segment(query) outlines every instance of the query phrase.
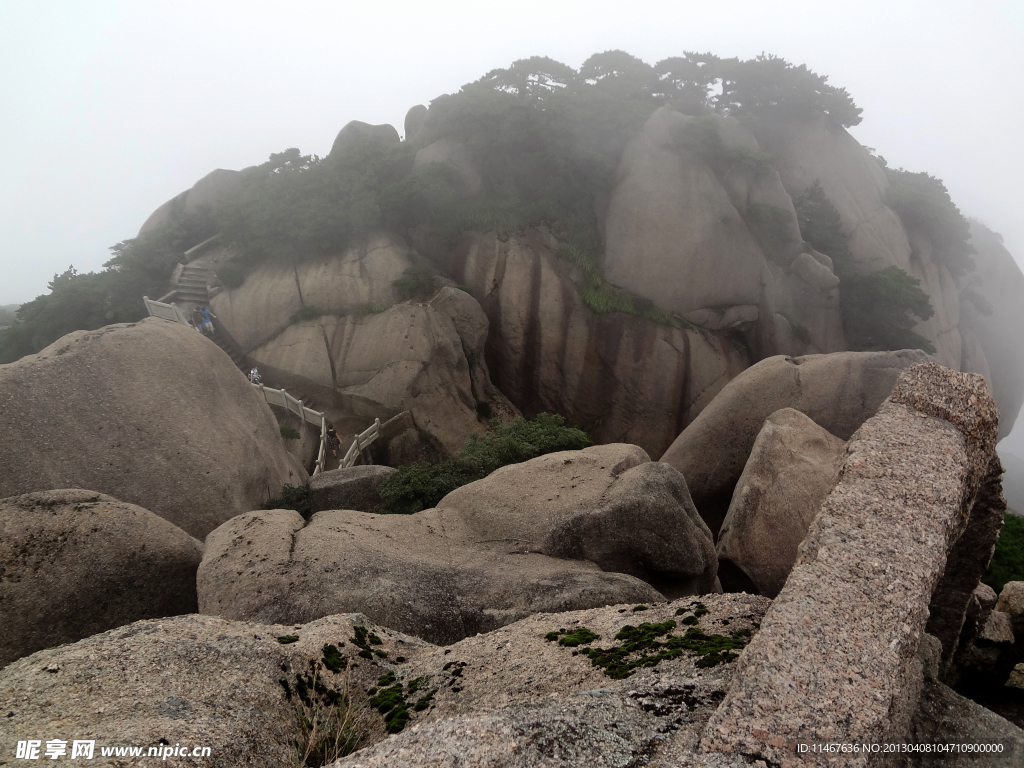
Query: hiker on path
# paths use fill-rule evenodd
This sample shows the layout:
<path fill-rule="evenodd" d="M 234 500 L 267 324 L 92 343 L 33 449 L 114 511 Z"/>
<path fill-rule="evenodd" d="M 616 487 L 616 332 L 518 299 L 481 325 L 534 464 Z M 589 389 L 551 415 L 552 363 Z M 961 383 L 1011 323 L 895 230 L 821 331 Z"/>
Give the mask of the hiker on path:
<path fill-rule="evenodd" d="M 213 320 L 217 317 L 210 311 L 209 307 L 204 307 L 201 313 L 202 325 L 205 333 L 212 336 L 214 332 Z"/>
<path fill-rule="evenodd" d="M 254 366 L 251 370 L 249 374 L 249 379 L 251 383 L 256 384 L 261 384 L 261 377 L 256 366 Z"/>
<path fill-rule="evenodd" d="M 202 319 L 199 311 L 198 307 L 194 307 L 191 313 L 190 319 L 193 329 L 197 331 L 197 332 L 201 332 Z"/>
<path fill-rule="evenodd" d="M 329 425 L 326 433 L 327 439 L 327 448 L 331 451 L 333 456 L 337 458 L 337 451 L 341 448 L 340 439 L 333 425 Z"/>

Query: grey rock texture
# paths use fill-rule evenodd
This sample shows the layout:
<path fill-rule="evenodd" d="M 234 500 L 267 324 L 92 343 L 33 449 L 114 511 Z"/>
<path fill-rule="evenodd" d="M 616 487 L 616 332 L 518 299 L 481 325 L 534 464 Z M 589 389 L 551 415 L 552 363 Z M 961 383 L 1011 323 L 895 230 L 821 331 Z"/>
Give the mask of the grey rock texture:
<path fill-rule="evenodd" d="M 1006 583 L 999 595 L 995 606 L 995 610 L 1004 612 L 1014 617 L 1019 617 L 1024 616 L 1024 582 L 1018 581 Z"/>
<path fill-rule="evenodd" d="M 800 411 L 824 429 L 842 440 L 847 440 L 860 425 L 873 415 L 892 390 L 898 374 L 909 366 L 927 359 L 921 351 L 906 350 L 897 352 L 848 352 L 792 358 L 777 356 L 760 361 L 729 382 L 714 399 L 675 440 L 660 459 L 683 473 L 697 508 L 714 532 L 719 529 L 734 490 L 765 419 L 775 411 L 787 407 Z"/>
<path fill-rule="evenodd" d="M 202 613 L 267 622 L 305 622 L 324 615 L 359 610 L 376 622 L 434 642 L 449 643 L 479 632 L 487 632 L 536 612 L 569 610 L 632 601 L 638 603 L 663 600 L 662 591 L 629 573 L 649 578 L 658 588 L 675 593 L 714 591 L 717 562 L 709 533 L 685 498 L 685 485 L 676 472 L 640 462 L 647 457 L 634 446 L 614 445 L 552 454 L 502 470 L 443 499 L 439 507 L 408 516 L 367 514 L 351 511 L 319 511 L 307 525 L 297 513 L 283 510 L 256 512 L 233 519 L 208 536 L 206 555 L 198 573 L 199 608 Z"/>
<path fill-rule="evenodd" d="M 450 492 L 436 507 L 443 518 L 457 520 L 481 540 L 517 542 L 530 551 L 568 560 L 582 560 L 595 563 L 604 571 L 630 574 L 655 586 L 669 597 L 715 592 L 717 565 L 710 532 L 693 505 L 683 477 L 670 467 L 653 462 L 640 447 L 615 443 L 576 451 L 558 452 L 499 469 L 487 477 Z"/>
<path fill-rule="evenodd" d="M 410 141 L 414 139 L 422 126 L 428 113 L 428 109 L 425 105 L 419 104 L 409 109 L 404 120 L 405 141 Z"/>
<path fill-rule="evenodd" d="M 0 670 L 0 697 L 6 717 L 0 717 L 0 739 L 8 759 L 17 740 L 57 738 L 70 739 L 94 739 L 96 764 L 131 767 L 145 761 L 129 757 L 100 759 L 101 746 L 156 746 L 163 744 L 211 747 L 211 754 L 200 761 L 214 768 L 253 766 L 275 768 L 296 763 L 295 743 L 301 739 L 296 676 L 310 674 L 311 663 L 321 659 L 324 644 L 334 644 L 348 660 L 346 672 L 318 671 L 317 682 L 335 691 L 351 691 L 361 700 L 380 672 L 374 663 L 355 656 L 354 625 L 365 626 L 382 640 L 378 647 L 392 658 L 413 652 L 425 644 L 372 626 L 361 616 L 332 616 L 306 626 L 269 626 L 227 621 L 214 617 L 191 615 L 166 619 L 141 621 L 68 645 L 35 653 Z M 171 766 L 195 766 L 197 758 L 170 756 L 160 764 Z M 366 739 L 381 738 L 383 732 L 378 719 L 366 722 Z M 298 641 L 282 645 L 276 638 L 295 635 Z"/>
<path fill-rule="evenodd" d="M 141 506 L 200 539 L 230 517 L 258 507 L 287 483 L 304 484 L 307 472 L 287 453 L 271 409 L 219 347 L 196 331 L 152 317 L 135 324 L 112 325 L 95 331 L 78 331 L 59 339 L 41 352 L 0 368 L 0 467 L 0 497 L 58 488 L 86 488 Z"/>
<path fill-rule="evenodd" d="M 367 512 L 377 511 L 382 502 L 377 490 L 381 483 L 397 470 L 384 466 L 362 465 L 322 472 L 309 481 L 309 496 L 311 511 L 315 513 L 324 510 L 353 510 Z"/>
<path fill-rule="evenodd" d="M 444 649 L 426 650 L 397 671 L 401 681 L 423 677 L 422 690 L 435 691 L 428 710 L 402 733 L 364 749 L 334 764 L 338 768 L 373 768 L 397 765 L 419 768 L 464 765 L 512 768 L 594 766 L 624 768 L 648 761 L 652 765 L 734 765 L 731 760 L 700 759 L 695 753 L 701 730 L 729 684 L 736 662 L 709 667 L 697 667 L 698 658 L 689 651 L 620 680 L 611 679 L 585 656 L 545 638 L 548 632 L 586 627 L 601 637 L 585 647 L 611 648 L 619 644 L 613 637 L 625 626 L 672 621 L 678 625 L 660 640 L 685 634 L 677 610 L 690 614 L 696 599 L 651 605 L 645 612 L 635 612 L 627 605 L 556 614 L 539 614 L 481 636 L 471 637 Z M 700 598 L 708 612 L 699 619 L 699 627 L 707 634 L 753 633 L 769 602 L 765 598 L 746 595 L 708 595 Z"/>
<path fill-rule="evenodd" d="M 997 610 L 992 610 L 979 635 L 979 639 L 992 644 L 1013 644 L 1015 640 L 1012 618 L 1010 614 Z"/>
<path fill-rule="evenodd" d="M 138 237 L 154 232 L 182 215 L 198 213 L 204 209 L 210 210 L 221 204 L 229 203 L 236 199 L 242 191 L 246 171 L 238 171 L 222 169 L 216 169 L 195 183 L 192 188 L 181 193 L 162 205 L 150 215 L 139 230 Z"/>
<path fill-rule="evenodd" d="M 373 125 L 354 120 L 346 124 L 338 133 L 327 157 L 335 161 L 342 159 L 348 154 L 364 147 L 373 147 L 384 148 L 399 145 L 401 140 L 396 129 L 389 124 Z"/>
<path fill-rule="evenodd" d="M 739 592 L 745 576 L 759 594 L 774 598 L 782 588 L 797 557 L 797 551 L 825 498 L 835 485 L 844 456 L 845 443 L 817 425 L 808 416 L 788 407 L 769 415 L 758 435 L 737 485 L 728 511 L 718 536 L 717 550 L 723 589 Z M 730 575 L 735 575 L 737 583 L 733 585 L 727 582 Z"/>
<path fill-rule="evenodd" d="M 490 320 L 486 347 L 487 365 L 494 383 L 525 414 L 545 412 L 563 414 L 570 423 L 586 426 L 597 443 L 623 442 L 639 445 L 651 455 L 658 457 L 726 384 L 750 364 L 749 352 L 723 331 L 700 331 L 663 325 L 641 317 L 617 313 L 596 315 L 583 303 L 578 291 L 584 273 L 557 255 L 560 243 L 545 229 L 532 229 L 501 239 L 494 232 L 466 234 L 453 255 L 450 268 L 454 279 L 468 286 Z"/>
<path fill-rule="evenodd" d="M 453 170 L 461 181 L 463 193 L 476 194 L 481 191 L 483 184 L 483 178 L 465 144 L 460 141 L 446 137 L 432 143 L 417 152 L 414 161 L 414 168 L 420 168 L 435 163 L 439 163 Z"/>
<path fill-rule="evenodd" d="M 218 294 L 211 303 L 222 323 L 259 367 L 264 376 L 298 394 L 312 395 L 342 434 L 363 431 L 376 417 L 384 421 L 408 410 L 417 442 L 425 440 L 434 457 L 456 454 L 471 434 L 485 431 L 485 423 L 478 417 L 478 403 L 486 403 L 493 417 L 506 420 L 519 413 L 490 381 L 484 350 L 489 322 L 476 301 L 468 293 L 445 285 L 428 300 L 397 302 L 392 284 L 412 263 L 413 255 L 401 238 L 383 232 L 367 236 L 340 255 L 306 261 L 296 266 L 268 263 L 255 270 L 239 288 Z M 298 320 L 295 313 L 312 308 L 325 313 L 312 319 Z"/>
<path fill-rule="evenodd" d="M 861 743 L 887 740 L 904 741 L 921 679 L 914 663 L 928 619 L 928 607 L 953 545 L 965 526 L 971 505 L 989 465 L 997 429 L 997 412 L 981 376 L 955 373 L 934 364 L 922 364 L 901 373 L 890 399 L 850 439 L 839 483 L 829 495 L 801 547 L 793 572 L 762 623 L 762 629 L 739 662 L 734 684 L 703 734 L 704 750 L 733 752 L 794 765 L 868 765 L 868 755 L 795 755 L 786 745 L 796 741 Z M 935 662 L 942 647 L 933 640 Z"/>
<path fill-rule="evenodd" d="M 40 649 L 67 643 L 142 619 L 196 612 L 195 574 L 202 557 L 203 545 L 172 524 L 146 510 L 99 493 L 74 489 L 32 493 L 0 500 L 0 667 Z"/>

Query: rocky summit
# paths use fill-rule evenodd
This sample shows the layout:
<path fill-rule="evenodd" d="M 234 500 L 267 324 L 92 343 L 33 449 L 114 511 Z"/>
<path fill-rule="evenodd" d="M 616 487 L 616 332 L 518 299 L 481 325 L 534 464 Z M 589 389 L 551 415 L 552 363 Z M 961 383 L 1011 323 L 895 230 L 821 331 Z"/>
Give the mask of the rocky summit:
<path fill-rule="evenodd" d="M 37 759 L 238 767 L 695 768 L 1024 765 L 1024 523 L 1008 509 L 997 441 L 1011 432 L 1024 396 L 1024 275 L 995 232 L 964 217 L 938 178 L 891 167 L 849 133 L 861 115 L 849 92 L 774 56 L 744 61 L 690 53 L 652 65 L 611 50 L 574 69 L 545 58 L 524 59 L 408 112 L 402 128 L 349 121 L 323 158 L 288 149 L 241 171 L 217 169 L 157 209 L 100 274 L 56 276 L 51 293 L 23 306 L 0 341 L 0 767 Z M 918 746 L 888 755 L 885 744 Z"/>

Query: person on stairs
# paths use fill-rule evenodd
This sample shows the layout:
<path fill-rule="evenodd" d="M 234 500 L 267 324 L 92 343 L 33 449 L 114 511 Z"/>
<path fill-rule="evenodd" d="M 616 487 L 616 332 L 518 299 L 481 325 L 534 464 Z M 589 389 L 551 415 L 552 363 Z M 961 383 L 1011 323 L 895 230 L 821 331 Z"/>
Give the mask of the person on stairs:
<path fill-rule="evenodd" d="M 256 384 L 261 384 L 261 377 L 256 366 L 253 366 L 249 374 L 249 379 L 251 383 Z"/>
<path fill-rule="evenodd" d="M 197 331 L 197 332 L 201 332 L 202 321 L 199 309 L 198 307 L 194 307 L 191 313 L 190 319 L 193 329 Z"/>
<path fill-rule="evenodd" d="M 333 456 L 337 458 L 337 452 L 341 446 L 339 437 L 333 425 L 328 425 L 326 436 L 327 436 L 327 448 L 331 451 Z"/>
<path fill-rule="evenodd" d="M 213 314 L 208 307 L 204 307 L 201 312 L 202 326 L 205 333 L 212 336 L 214 333 L 213 319 L 216 319 L 216 315 Z"/>

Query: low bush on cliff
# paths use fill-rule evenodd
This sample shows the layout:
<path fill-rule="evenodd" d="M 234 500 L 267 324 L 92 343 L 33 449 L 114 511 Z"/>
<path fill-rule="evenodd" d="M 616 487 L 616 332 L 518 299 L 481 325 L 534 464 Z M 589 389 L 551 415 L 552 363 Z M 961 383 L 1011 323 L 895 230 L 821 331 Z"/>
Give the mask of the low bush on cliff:
<path fill-rule="evenodd" d="M 545 454 L 566 450 L 579 450 L 593 445 L 591 439 L 581 430 L 566 426 L 561 416 L 543 413 L 530 420 L 520 417 L 505 426 L 493 420 L 490 431 L 482 435 L 473 435 L 457 457 L 434 464 L 419 462 L 400 468 L 380 485 L 378 492 L 384 503 L 385 512 L 395 514 L 409 514 L 434 507 L 446 495 L 457 488 L 483 478 L 500 467 L 529 460 Z"/>
<path fill-rule="evenodd" d="M 1006 513 L 1003 527 L 1000 533 L 992 560 L 982 581 L 994 589 L 998 594 L 1009 581 L 1024 581 L 1024 517 Z"/>
<path fill-rule="evenodd" d="M 850 348 L 854 350 L 892 350 L 915 348 L 934 354 L 935 348 L 927 339 L 911 330 L 917 323 L 931 317 L 934 313 L 929 297 L 920 287 L 920 281 L 895 266 L 872 272 L 858 271 L 837 211 L 817 180 L 813 185 L 792 197 L 802 237 L 813 247 L 832 258 L 836 274 L 840 279 L 840 299 L 844 331 Z"/>

